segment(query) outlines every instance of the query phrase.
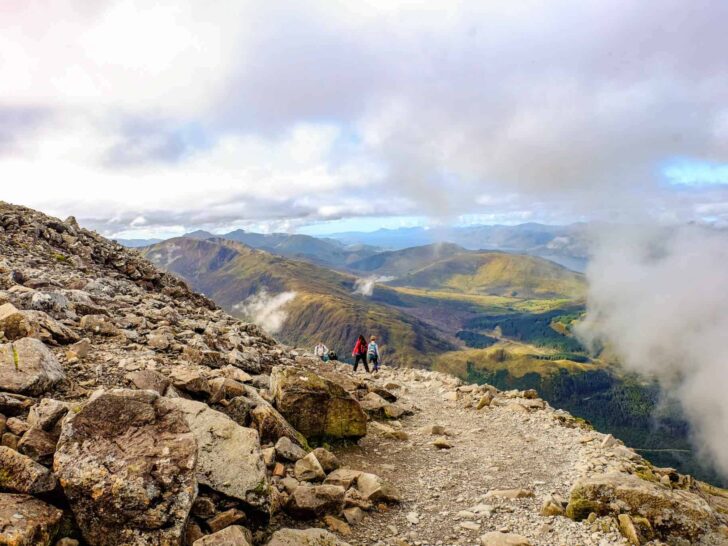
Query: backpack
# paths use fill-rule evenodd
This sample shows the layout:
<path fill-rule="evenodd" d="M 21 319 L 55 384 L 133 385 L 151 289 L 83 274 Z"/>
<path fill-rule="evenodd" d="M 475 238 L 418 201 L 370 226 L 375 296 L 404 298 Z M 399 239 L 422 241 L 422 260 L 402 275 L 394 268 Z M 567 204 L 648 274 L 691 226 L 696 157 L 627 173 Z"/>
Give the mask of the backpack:
<path fill-rule="evenodd" d="M 338 361 L 338 356 L 336 352 L 332 350 L 328 352 L 328 357 L 330 361 Z"/>

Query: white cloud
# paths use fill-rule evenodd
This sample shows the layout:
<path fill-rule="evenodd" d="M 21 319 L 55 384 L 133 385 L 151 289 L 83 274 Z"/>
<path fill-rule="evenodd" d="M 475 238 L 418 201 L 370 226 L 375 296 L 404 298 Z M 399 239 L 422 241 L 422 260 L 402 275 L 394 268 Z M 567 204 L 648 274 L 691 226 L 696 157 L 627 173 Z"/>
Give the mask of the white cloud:
<path fill-rule="evenodd" d="M 728 284 L 728 233 L 689 226 L 670 231 L 642 228 L 618 229 L 612 226 L 599 234 L 593 258 L 587 270 L 588 286 L 588 316 L 579 328 L 580 333 L 588 339 L 603 342 L 615 352 L 627 368 L 658 379 L 669 395 L 678 399 L 693 426 L 696 439 L 703 455 L 724 474 L 728 476 L 728 399 L 725 395 L 725 385 L 728 380 L 728 293 L 725 289 Z"/>
<path fill-rule="evenodd" d="M 105 156 L 119 141 L 116 135 L 106 133 L 93 119 L 78 116 L 63 125 L 48 125 L 38 139 L 24 143 L 23 153 L 0 157 L 0 170 L 5 180 L 24 180 L 25 184 L 12 184 L 3 188 L 3 199 L 36 207 L 61 216 L 71 214 L 108 234 L 115 234 L 128 228 L 145 228 L 203 224 L 212 226 L 246 222 L 275 221 L 299 217 L 325 218 L 339 214 L 378 212 L 373 207 L 380 205 L 383 212 L 393 212 L 377 198 L 357 200 L 346 193 L 365 189 L 381 180 L 381 174 L 362 157 L 352 156 L 333 164 L 328 157 L 338 137 L 337 129 L 330 125 L 299 124 L 277 137 L 228 134 L 220 138 L 209 148 L 188 155 L 176 161 L 112 168 L 105 166 Z"/>
<path fill-rule="evenodd" d="M 282 292 L 275 295 L 271 295 L 264 289 L 244 300 L 233 306 L 233 310 L 239 313 L 247 319 L 262 327 L 266 331 L 273 334 L 278 333 L 283 326 L 288 316 L 285 306 L 296 298 L 296 292 L 290 291 Z"/>
<path fill-rule="evenodd" d="M 396 277 L 388 276 L 376 276 L 372 276 L 359 278 L 355 281 L 353 293 L 366 297 L 372 297 L 376 283 L 384 283 L 392 280 Z"/>
<path fill-rule="evenodd" d="M 0 24 L 0 121 L 13 118 L 12 131 L 0 133 L 0 176 L 14 186 L 4 198 L 66 214 L 111 233 L 144 215 L 147 229 L 196 223 L 213 226 L 262 221 L 297 223 L 354 214 L 415 214 L 452 218 L 463 214 L 564 220 L 584 214 L 613 219 L 616 210 L 628 218 L 638 209 L 674 221 L 700 217 L 698 207 L 728 200 L 728 184 L 714 183 L 709 195 L 693 187 L 670 188 L 661 177 L 666 163 L 680 157 L 712 167 L 704 170 L 718 179 L 728 161 L 728 112 L 723 95 L 728 82 L 727 41 L 722 22 L 728 17 L 728 4 L 700 0 L 689 5 L 677 0 L 649 0 L 645 2 L 428 2 L 250 1 L 190 2 L 115 0 L 88 3 L 67 0 L 53 3 L 11 2 Z M 13 113 L 29 107 L 45 114 L 24 121 Z M 681 173 L 681 180 L 695 178 L 697 169 Z M 104 216 L 116 219 L 105 229 L 99 221 Z"/>
<path fill-rule="evenodd" d="M 71 106 L 85 109 L 107 107 L 154 112 L 178 113 L 187 116 L 209 110 L 240 56 L 236 47 L 250 3 L 233 1 L 179 3 L 170 1 L 150 2 L 127 0 L 91 2 L 61 0 L 56 2 L 10 2 L 10 6 L 4 6 L 0 34 L 0 73 L 4 75 L 0 99 L 7 104 L 41 103 L 56 106 Z"/>

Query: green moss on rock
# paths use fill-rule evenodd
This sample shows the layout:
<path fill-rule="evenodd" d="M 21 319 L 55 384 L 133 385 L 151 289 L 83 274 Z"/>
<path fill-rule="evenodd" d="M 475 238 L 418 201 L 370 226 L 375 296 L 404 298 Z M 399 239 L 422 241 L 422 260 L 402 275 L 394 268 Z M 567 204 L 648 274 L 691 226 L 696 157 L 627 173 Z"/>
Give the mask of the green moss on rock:
<path fill-rule="evenodd" d="M 359 403 L 341 386 L 310 371 L 302 369 L 275 367 L 271 377 L 271 389 L 278 410 L 294 428 L 303 434 L 307 439 L 322 441 L 362 437 L 366 435 L 366 416 Z"/>
<path fill-rule="evenodd" d="M 567 506 L 566 511 L 566 516 L 575 521 L 581 521 L 587 519 L 592 512 L 598 515 L 605 513 L 605 508 L 601 503 L 585 499 L 573 498 L 572 499 Z"/>

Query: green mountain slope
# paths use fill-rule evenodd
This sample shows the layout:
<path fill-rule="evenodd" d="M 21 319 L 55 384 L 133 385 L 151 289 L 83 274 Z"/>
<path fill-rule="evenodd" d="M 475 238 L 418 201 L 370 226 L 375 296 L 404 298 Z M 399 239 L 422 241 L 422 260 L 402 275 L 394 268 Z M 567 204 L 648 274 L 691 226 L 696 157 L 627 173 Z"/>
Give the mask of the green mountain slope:
<path fill-rule="evenodd" d="M 402 365 L 427 366 L 431 357 L 454 348 L 434 329 L 420 320 L 397 309 L 354 294 L 355 277 L 322 268 L 307 262 L 288 259 L 222 239 L 199 240 L 178 237 L 144 249 L 145 256 L 158 265 L 183 278 L 193 287 L 210 297 L 227 310 L 240 316 L 246 316 L 245 302 L 251 297 L 265 293 L 273 296 L 286 292 L 295 292 L 295 297 L 281 308 L 286 317 L 278 335 L 285 342 L 309 347 L 321 340 L 344 357 L 349 355 L 357 334 L 378 335 L 384 357 L 388 362 Z M 398 297 L 392 288 L 379 287 L 380 299 L 397 301 Z"/>
<path fill-rule="evenodd" d="M 463 252 L 436 261 L 418 270 L 414 270 L 389 283 L 395 286 L 404 286 L 432 290 L 443 290 L 461 294 L 506 296 L 525 298 L 579 298 L 585 293 L 585 280 L 583 276 L 545 259 L 529 256 L 497 252 Z"/>
<path fill-rule="evenodd" d="M 441 260 L 467 252 L 463 247 L 449 243 L 438 243 L 392 251 L 381 252 L 349 264 L 350 269 L 358 272 L 374 274 L 382 276 L 390 276 L 399 277 L 407 274 L 415 270 L 419 270 Z"/>

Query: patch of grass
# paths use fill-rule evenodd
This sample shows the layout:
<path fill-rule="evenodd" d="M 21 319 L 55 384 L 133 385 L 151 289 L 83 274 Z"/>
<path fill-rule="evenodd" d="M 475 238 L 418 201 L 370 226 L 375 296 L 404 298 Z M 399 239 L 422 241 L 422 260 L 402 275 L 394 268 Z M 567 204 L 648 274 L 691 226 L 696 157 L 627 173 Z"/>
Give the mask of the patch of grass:
<path fill-rule="evenodd" d="M 19 369 L 19 355 L 14 345 L 11 345 L 11 350 L 12 350 L 14 366 L 17 372 Z"/>
<path fill-rule="evenodd" d="M 512 377 L 521 378 L 532 372 L 542 376 L 558 373 L 560 369 L 564 369 L 571 373 L 582 372 L 599 368 L 601 364 L 590 364 L 564 359 L 551 359 L 556 353 L 547 349 L 531 345 L 508 341 L 502 341 L 485 349 L 469 349 L 445 353 L 437 357 L 434 364 L 435 369 L 448 372 L 461 377 L 467 377 L 468 367 L 487 372 L 507 371 Z"/>
<path fill-rule="evenodd" d="M 64 263 L 68 261 L 68 257 L 62 254 L 58 253 L 54 253 L 53 256 L 54 259 L 58 262 Z"/>

